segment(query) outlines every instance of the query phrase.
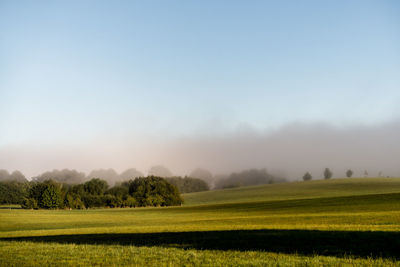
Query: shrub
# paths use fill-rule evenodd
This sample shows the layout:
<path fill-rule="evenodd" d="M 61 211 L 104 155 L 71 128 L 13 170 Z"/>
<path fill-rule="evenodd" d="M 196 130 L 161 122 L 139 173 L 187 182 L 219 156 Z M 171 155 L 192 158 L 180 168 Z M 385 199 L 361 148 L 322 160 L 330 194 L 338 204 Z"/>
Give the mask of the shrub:
<path fill-rule="evenodd" d="M 22 203 L 21 206 L 22 208 L 27 209 L 36 209 L 38 208 L 37 201 L 35 199 L 31 198 L 25 198 Z"/>
<path fill-rule="evenodd" d="M 64 200 L 64 204 L 65 208 L 76 209 L 84 209 L 85 207 L 85 206 L 80 197 L 80 196 L 71 192 L 68 192 L 65 196 Z"/>
<path fill-rule="evenodd" d="M 127 198 L 123 200 L 123 206 L 126 207 L 137 207 L 138 205 L 138 203 L 134 197 L 130 196 L 127 197 Z"/>

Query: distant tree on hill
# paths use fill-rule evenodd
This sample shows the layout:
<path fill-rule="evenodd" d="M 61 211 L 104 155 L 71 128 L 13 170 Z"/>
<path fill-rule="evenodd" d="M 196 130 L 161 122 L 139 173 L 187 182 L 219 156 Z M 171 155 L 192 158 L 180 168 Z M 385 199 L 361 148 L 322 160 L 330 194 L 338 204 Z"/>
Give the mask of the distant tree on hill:
<path fill-rule="evenodd" d="M 312 175 L 308 172 L 306 172 L 303 176 L 303 180 L 306 181 L 308 181 L 312 179 Z"/>
<path fill-rule="evenodd" d="M 333 173 L 332 172 L 329 168 L 325 168 L 324 173 L 324 178 L 326 179 L 330 179 L 331 178 Z"/>
<path fill-rule="evenodd" d="M 369 175 L 367 170 L 365 170 L 364 173 L 364 177 L 368 177 L 368 175 Z"/>
<path fill-rule="evenodd" d="M 354 172 L 350 169 L 346 171 L 346 175 L 348 178 L 352 177 L 353 173 Z"/>

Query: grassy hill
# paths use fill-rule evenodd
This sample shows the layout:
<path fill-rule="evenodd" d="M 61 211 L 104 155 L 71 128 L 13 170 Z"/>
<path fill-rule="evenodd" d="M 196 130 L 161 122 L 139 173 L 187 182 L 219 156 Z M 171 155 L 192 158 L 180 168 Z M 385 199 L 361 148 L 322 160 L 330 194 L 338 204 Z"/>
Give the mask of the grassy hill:
<path fill-rule="evenodd" d="M 179 207 L 155 208 L 70 210 L 19 210 L 0 209 L 0 261 L 5 265 L 25 266 L 40 265 L 122 265 L 173 266 L 177 265 L 196 266 L 202 265 L 223 266 L 266 266 L 320 265 L 327 266 L 357 265 L 396 266 L 400 265 L 400 199 L 400 179 L 374 178 L 352 178 L 278 184 L 185 194 L 186 205 Z"/>
<path fill-rule="evenodd" d="M 257 186 L 242 187 L 229 189 L 208 191 L 195 193 L 185 194 L 183 196 L 185 200 L 185 205 L 193 205 L 219 203 L 248 202 L 259 201 L 284 200 L 293 199 L 316 198 L 324 197 L 347 196 L 355 195 L 376 194 L 393 193 L 400 192 L 400 178 L 343 178 L 341 179 L 319 180 L 304 182 L 294 182 L 278 184 L 272 184 Z"/>

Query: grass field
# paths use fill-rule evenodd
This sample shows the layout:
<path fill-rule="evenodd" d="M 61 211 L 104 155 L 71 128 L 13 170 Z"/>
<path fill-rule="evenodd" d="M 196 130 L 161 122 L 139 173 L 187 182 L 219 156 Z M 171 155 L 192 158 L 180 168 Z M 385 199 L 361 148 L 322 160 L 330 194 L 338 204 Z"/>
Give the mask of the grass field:
<path fill-rule="evenodd" d="M 298 182 L 185 194 L 185 205 L 181 207 L 120 209 L 64 210 L 28 210 L 0 208 L 0 265 L 26 266 L 51 265 L 109 265 L 164 266 L 187 265 L 238 266 L 242 265 L 263 266 L 328 266 L 358 265 L 381 266 L 400 266 L 400 179 L 378 178 L 353 178 L 322 181 Z"/>

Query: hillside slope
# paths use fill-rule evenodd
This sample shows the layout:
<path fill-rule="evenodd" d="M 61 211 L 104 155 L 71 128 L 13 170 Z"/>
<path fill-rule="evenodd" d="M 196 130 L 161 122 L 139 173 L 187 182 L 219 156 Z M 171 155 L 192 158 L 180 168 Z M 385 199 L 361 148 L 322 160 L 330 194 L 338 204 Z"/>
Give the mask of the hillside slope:
<path fill-rule="evenodd" d="M 400 178 L 343 178 L 341 179 L 319 180 L 304 182 L 294 182 L 286 183 L 244 187 L 184 194 L 185 205 L 196 205 L 222 203 L 255 202 L 264 201 L 299 199 L 329 197 L 349 196 L 373 194 L 400 193 Z"/>

